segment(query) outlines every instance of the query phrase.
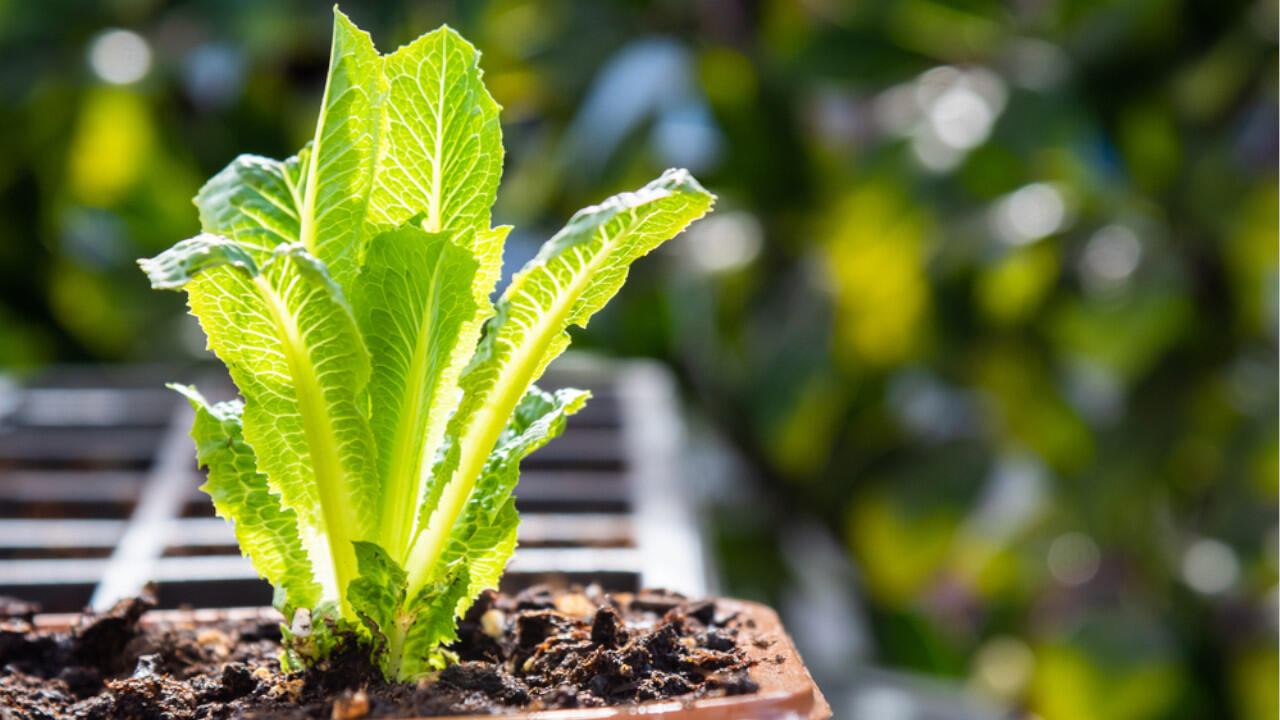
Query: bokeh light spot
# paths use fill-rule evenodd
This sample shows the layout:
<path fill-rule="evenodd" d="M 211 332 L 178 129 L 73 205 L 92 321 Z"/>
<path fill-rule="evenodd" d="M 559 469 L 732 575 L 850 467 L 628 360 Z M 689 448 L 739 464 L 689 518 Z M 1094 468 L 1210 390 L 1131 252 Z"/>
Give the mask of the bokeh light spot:
<path fill-rule="evenodd" d="M 926 256 L 925 241 L 931 226 L 929 217 L 891 185 L 874 181 L 853 191 L 836 207 L 830 220 L 823 267 L 835 296 L 836 318 L 835 332 L 838 351 L 850 365 L 886 366 L 910 358 L 919 348 L 931 302 L 925 268 Z"/>
<path fill-rule="evenodd" d="M 1076 586 L 1086 583 L 1095 576 L 1100 566 L 1101 556 L 1097 544 L 1087 535 L 1077 532 L 1070 532 L 1060 536 L 1051 543 L 1048 553 L 1047 561 L 1050 572 L 1054 579 L 1065 585 Z"/>
<path fill-rule="evenodd" d="M 194 103 L 203 108 L 219 108 L 228 106 L 240 96 L 244 80 L 244 61 L 242 53 L 231 47 L 209 42 L 194 50 L 186 61 L 184 76 L 187 93 Z"/>
<path fill-rule="evenodd" d="M 900 689 L 886 686 L 882 687 L 873 687 L 856 695 L 853 703 L 854 709 L 853 716 L 858 720 L 912 720 L 917 717 L 917 706 L 911 695 Z"/>
<path fill-rule="evenodd" d="M 86 94 L 67 155 L 68 169 L 68 187 L 73 198 L 87 206 L 108 207 L 120 202 L 144 177 L 144 170 L 151 161 L 155 143 L 155 128 L 144 101 L 137 93 L 119 88 L 96 87 Z"/>
<path fill-rule="evenodd" d="M 953 86 L 944 92 L 932 105 L 929 110 L 929 119 L 934 132 L 941 141 L 952 147 L 959 149 L 969 149 L 981 144 L 988 137 L 994 118 L 992 110 L 978 93 L 965 86 Z"/>
<path fill-rule="evenodd" d="M 876 123 L 883 132 L 910 138 L 912 152 L 920 166 L 934 174 L 945 174 L 959 167 L 969 152 L 986 142 L 1007 101 L 1007 88 L 1000 76 L 984 67 L 960 68 L 944 64 L 924 72 L 912 83 L 897 86 L 883 92 L 875 99 L 872 110 Z"/>
<path fill-rule="evenodd" d="M 685 235 L 683 246 L 695 266 L 704 271 L 712 273 L 736 270 L 750 264 L 759 254 L 763 241 L 763 230 L 759 221 L 750 213 L 738 211 L 713 214 L 692 227 Z"/>
<path fill-rule="evenodd" d="M 935 174 L 944 174 L 958 167 L 965 157 L 965 153 L 954 146 L 943 142 L 934 133 L 927 131 L 921 131 L 912 139 L 911 148 L 916 159 L 923 168 Z"/>
<path fill-rule="evenodd" d="M 985 316 L 997 324 L 1009 326 L 1030 319 L 1052 291 L 1058 275 L 1058 261 L 1054 248 L 1045 244 L 1011 251 L 997 263 L 983 271 L 978 279 L 976 287 L 976 299 Z"/>
<path fill-rule="evenodd" d="M 1080 262 L 1081 279 L 1086 288 L 1092 290 L 1107 290 L 1122 286 L 1137 268 L 1142 254 L 1142 246 L 1136 234 L 1130 229 L 1121 225 L 1108 225 L 1095 232 L 1086 246 Z"/>
<path fill-rule="evenodd" d="M 1067 209 L 1064 197 L 1054 186 L 1046 183 L 1033 183 L 1019 189 L 1001 199 L 994 208 L 993 222 L 995 231 L 1001 240 L 1010 245 L 1024 245 L 1052 234 L 1060 229 L 1066 221 Z"/>
<path fill-rule="evenodd" d="M 122 85 L 135 83 L 145 77 L 151 67 L 151 50 L 146 40 L 136 33 L 122 29 L 112 29 L 103 32 L 94 38 L 90 46 L 88 57 L 91 68 L 98 77 L 109 83 Z"/>
<path fill-rule="evenodd" d="M 1056 45 L 1045 41 L 1033 38 L 1020 38 L 1012 43 L 1007 53 L 1007 64 L 1010 77 L 1020 86 L 1035 91 L 1046 92 L 1059 88 L 1071 73 L 1071 61 L 1066 52 Z"/>
<path fill-rule="evenodd" d="M 1203 594 L 1218 594 L 1230 588 L 1237 580 L 1239 573 L 1239 562 L 1234 551 L 1227 545 L 1220 541 L 1206 538 L 1198 540 L 1190 545 L 1182 559 L 1182 574 L 1185 581 L 1192 589 Z"/>
<path fill-rule="evenodd" d="M 1019 639 L 1009 636 L 1000 636 L 991 639 L 978 650 L 974 660 L 975 672 L 974 677 L 979 688 L 999 699 L 1014 699 L 1027 685 L 1031 678 L 1034 668 L 1034 655 L 1028 646 Z"/>

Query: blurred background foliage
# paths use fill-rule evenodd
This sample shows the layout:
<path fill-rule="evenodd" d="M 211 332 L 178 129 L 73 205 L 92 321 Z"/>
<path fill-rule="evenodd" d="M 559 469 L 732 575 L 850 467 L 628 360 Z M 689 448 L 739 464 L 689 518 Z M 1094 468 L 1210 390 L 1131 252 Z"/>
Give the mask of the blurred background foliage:
<path fill-rule="evenodd" d="M 910 693 L 856 691 L 872 667 L 887 667 L 984 708 L 1053 720 L 1229 717 L 1277 718 L 1277 12 L 1275 0 L 699 0 L 461 0 L 443 3 L 349 3 L 345 9 L 387 50 L 444 21 L 455 25 L 483 51 L 486 78 L 501 105 L 509 154 L 496 218 L 517 225 L 506 267 L 517 267 L 575 208 L 640 184 L 667 165 L 687 165 L 721 197 L 716 214 L 636 268 L 632 284 L 579 341 L 604 352 L 661 358 L 680 378 L 696 435 L 723 438 L 743 461 L 718 480 L 701 482 L 724 591 L 778 604 L 841 717 L 911 718 Z M 105 0 L 0 3 L 0 365 L 17 370 L 66 361 L 150 361 L 198 354 L 203 342 L 176 295 L 151 293 L 132 262 L 198 230 L 190 196 L 239 151 L 287 157 L 309 137 L 325 71 L 331 19 L 328 2 Z"/>

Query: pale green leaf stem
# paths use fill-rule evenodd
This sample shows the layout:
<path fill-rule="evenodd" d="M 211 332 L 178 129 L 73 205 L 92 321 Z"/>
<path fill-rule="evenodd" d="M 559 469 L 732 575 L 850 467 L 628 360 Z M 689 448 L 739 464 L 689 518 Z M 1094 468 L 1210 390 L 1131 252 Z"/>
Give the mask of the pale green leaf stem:
<path fill-rule="evenodd" d="M 498 580 L 515 547 L 516 517 L 512 495 L 518 480 L 521 460 L 562 433 L 570 416 L 582 408 L 590 396 L 590 392 L 576 389 L 560 389 L 551 394 L 531 386 L 519 403 L 486 461 L 465 508 L 451 530 L 448 539 L 430 575 L 435 576 L 461 560 L 471 568 L 471 586 L 467 597 L 473 598 L 485 589 L 496 588 Z"/>

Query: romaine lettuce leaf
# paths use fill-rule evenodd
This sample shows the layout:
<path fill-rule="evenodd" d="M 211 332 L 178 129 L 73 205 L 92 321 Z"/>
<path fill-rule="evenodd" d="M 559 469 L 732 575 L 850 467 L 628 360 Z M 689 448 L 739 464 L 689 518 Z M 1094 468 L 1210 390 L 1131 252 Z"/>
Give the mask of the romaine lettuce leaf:
<path fill-rule="evenodd" d="M 503 164 L 499 107 L 483 85 L 478 51 L 450 27 L 440 27 L 385 57 L 382 73 L 386 90 L 384 139 L 370 201 L 369 222 L 385 230 L 398 226 L 421 214 L 423 229 L 429 232 L 488 229 Z"/>
<path fill-rule="evenodd" d="M 366 237 L 365 222 L 382 119 L 379 102 L 385 93 L 381 78 L 381 60 L 368 34 L 355 27 L 345 15 L 335 9 L 332 56 L 314 138 L 297 156 L 281 162 L 253 155 L 241 155 L 205 185 L 195 198 L 204 232 L 228 237 L 264 256 L 281 243 L 297 243 L 326 266 L 330 275 L 344 289 L 356 271 Z"/>
<path fill-rule="evenodd" d="M 471 253 L 453 242 L 454 233 L 428 233 L 412 225 L 374 237 L 354 286 L 352 298 L 359 326 L 372 354 L 373 372 L 369 387 L 371 423 L 376 439 L 379 474 L 382 480 L 379 542 L 402 562 L 434 454 L 456 400 L 457 379 L 475 341 L 464 339 L 464 333 L 480 309 L 470 290 L 479 265 Z"/>
<path fill-rule="evenodd" d="M 371 536 L 376 528 L 379 488 L 372 435 L 358 401 L 369 376 L 369 354 L 340 289 L 318 261 L 297 245 L 278 247 L 261 266 L 249 267 L 242 263 L 214 264 L 217 257 L 237 258 L 232 241 L 204 235 L 182 242 L 142 265 L 157 288 L 185 287 L 192 313 L 199 319 L 213 351 L 226 364 L 245 401 L 243 417 L 244 438 L 255 451 L 258 469 L 267 475 L 270 486 L 299 517 L 299 533 L 308 547 L 326 599 L 341 599 L 356 566 L 351 541 Z M 318 545 L 327 549 L 328 563 L 315 562 Z M 202 258 L 197 268 L 182 259 L 187 256 Z"/>
<path fill-rule="evenodd" d="M 406 564 L 411 591 L 427 581 L 438 557 L 509 417 L 529 386 L 569 344 L 567 329 L 572 323 L 581 326 L 620 289 L 631 263 L 709 211 L 714 199 L 686 170 L 669 170 L 640 190 L 615 196 L 601 204 L 580 210 L 514 278 L 500 300 L 480 346 L 459 383 L 464 395 L 447 429 L 452 445 L 434 480 L 440 487 L 439 501 L 423 508 L 430 518 L 415 539 Z"/>
<path fill-rule="evenodd" d="M 591 394 L 584 390 L 562 389 L 550 394 L 532 386 L 519 403 L 489 456 L 463 511 L 451 530 L 443 550 L 428 574 L 432 577 L 441 576 L 461 559 L 471 570 L 471 585 L 467 596 L 472 599 L 485 589 L 495 589 L 516 544 L 517 517 L 512 497 L 519 475 L 519 464 L 522 459 L 562 433 L 569 417 L 583 407 Z"/>
<path fill-rule="evenodd" d="M 199 488 L 209 495 L 219 516 L 233 521 L 234 532 L 242 553 L 249 558 L 258 573 L 277 588 L 277 607 L 289 617 L 296 607 L 310 608 L 320 600 L 321 589 L 315 578 L 311 562 L 298 534 L 296 513 L 281 506 L 280 499 L 270 491 L 265 475 L 257 471 L 253 452 L 243 438 L 241 423 L 243 403 L 234 401 L 211 404 L 192 386 L 169 384 L 171 388 L 186 396 L 196 413 L 191 433 L 196 445 L 198 463 L 207 469 L 207 481 Z"/>
<path fill-rule="evenodd" d="M 426 585 L 411 597 L 407 596 L 405 571 L 376 543 L 356 542 L 359 574 L 352 582 L 349 589 L 350 603 L 373 638 L 373 659 L 387 676 L 411 681 L 443 666 L 447 658 L 441 647 L 457 639 L 454 615 L 463 600 L 470 585 L 468 569 L 464 563 L 456 563 L 443 573 L 440 581 Z"/>

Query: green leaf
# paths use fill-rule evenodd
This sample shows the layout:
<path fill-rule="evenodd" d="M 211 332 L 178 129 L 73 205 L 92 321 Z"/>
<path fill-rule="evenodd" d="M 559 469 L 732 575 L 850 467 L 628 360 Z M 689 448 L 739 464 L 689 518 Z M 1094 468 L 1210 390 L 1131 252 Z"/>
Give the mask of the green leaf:
<path fill-rule="evenodd" d="M 339 598 L 356 567 L 351 541 L 374 535 L 379 491 L 372 437 L 358 402 L 369 376 L 369 356 L 344 297 L 321 263 L 297 246 L 281 246 L 262 264 L 256 274 L 241 265 L 207 263 L 185 283 L 190 308 L 200 321 L 212 349 L 226 365 L 244 397 L 243 432 L 274 492 L 298 515 L 302 540 L 308 545 L 327 599 Z M 148 268 L 168 268 L 182 265 L 165 255 L 198 253 L 195 243 L 181 244 L 143 265 Z M 325 547 L 330 563 L 316 563 Z M 229 241 L 218 239 L 209 242 L 219 247 Z M 159 281 L 175 282 L 168 274 Z"/>
<path fill-rule="evenodd" d="M 219 516 L 231 521 L 241 552 L 248 557 L 259 574 L 277 588 L 277 607 L 289 618 L 296 607 L 310 608 L 318 602 L 321 589 L 314 576 L 311 562 L 298 534 L 297 517 L 293 511 L 282 507 L 279 498 L 270 492 L 266 475 L 257 471 L 253 451 L 243 439 L 241 423 L 242 403 L 237 401 L 209 404 L 195 387 L 170 384 L 171 388 L 186 396 L 197 414 L 190 433 L 196 445 L 197 463 L 207 469 L 207 481 L 199 488 L 209 495 Z"/>
<path fill-rule="evenodd" d="M 238 243 L 216 235 L 204 233 L 195 237 L 181 241 L 159 256 L 139 260 L 139 265 L 149 278 L 152 288 L 174 290 L 183 288 L 197 273 L 208 267 L 229 266 L 242 268 L 251 275 L 258 274 L 258 265 L 248 250 Z"/>
<path fill-rule="evenodd" d="M 444 544 L 508 418 L 528 387 L 569 343 L 568 325 L 582 325 L 614 295 L 624 281 L 630 264 L 707 212 L 715 199 L 685 170 L 670 170 L 637 192 L 620 194 L 577 213 L 514 278 L 502 297 L 476 354 L 460 381 L 464 396 L 446 431 L 454 439 L 444 462 L 438 468 L 444 483 L 439 501 L 430 519 L 415 540 L 407 562 L 411 591 L 426 581 Z"/>
<path fill-rule="evenodd" d="M 267 253 L 280 243 L 300 243 L 309 253 L 323 262 L 336 282 L 345 288 L 356 272 L 365 237 L 364 228 L 382 120 L 379 102 L 383 94 L 382 62 L 368 34 L 358 29 L 336 8 L 330 66 L 314 139 L 296 156 L 283 162 L 251 155 L 240 156 L 203 186 L 195 199 L 204 232 L 227 236 L 260 253 Z"/>
<path fill-rule="evenodd" d="M 345 287 L 357 268 L 379 134 L 382 124 L 378 104 L 384 89 L 380 80 L 382 61 L 368 34 L 358 29 L 335 7 L 334 33 L 329 71 L 314 139 L 309 150 L 299 155 L 307 161 L 306 183 L 302 193 L 299 240 L 305 249 L 324 263 L 339 286 Z"/>
<path fill-rule="evenodd" d="M 390 675 L 407 682 L 421 678 L 431 671 L 443 668 L 449 656 L 440 648 L 457 640 L 455 617 L 468 598 L 470 583 L 470 569 L 463 563 L 448 569 L 440 581 L 428 584 L 414 594 L 407 606 L 407 620 L 404 624 L 406 631 L 403 647 L 399 653 L 392 652 L 392 664 L 399 658 L 399 666 L 392 665 Z"/>
<path fill-rule="evenodd" d="M 438 646 L 456 640 L 455 614 L 469 587 L 469 575 L 465 565 L 457 564 L 444 573 L 440 581 L 428 585 L 406 603 L 406 573 L 380 545 L 368 542 L 355 542 L 355 549 L 360 573 L 348 586 L 348 601 L 374 639 L 373 658 L 386 677 L 411 681 L 444 664 Z"/>
<path fill-rule="evenodd" d="M 471 287 L 475 310 L 457 330 L 458 354 L 451 358 L 448 371 L 439 379 L 437 396 L 453 398 L 456 383 L 455 362 L 464 365 L 478 342 L 484 322 L 492 315 L 490 296 L 501 273 L 503 245 L 511 227 L 490 228 L 491 213 L 502 171 L 504 153 L 497 105 L 483 84 L 479 52 L 450 27 L 443 26 L 384 57 L 381 82 L 385 90 L 381 143 L 367 217 L 371 237 L 416 221 L 427 233 L 447 233 L 479 263 L 472 273 Z M 388 539 L 396 539 L 400 553 L 406 551 L 413 528 L 400 523 L 388 529 Z M 428 458 L 442 435 L 432 416 L 423 449 Z"/>
<path fill-rule="evenodd" d="M 401 676 L 408 679 L 433 667 L 434 659 L 419 668 L 411 659 L 424 656 L 423 650 L 455 639 L 453 618 L 462 615 L 475 597 L 485 589 L 496 589 L 500 578 L 517 545 L 518 516 L 512 494 L 518 479 L 520 460 L 563 432 L 568 416 L 578 411 L 590 396 L 587 391 L 563 389 L 551 394 L 532 387 L 517 407 L 496 448 L 490 456 L 462 515 L 452 529 L 422 594 L 432 597 L 433 609 L 418 609 L 415 624 L 410 627 Z"/>
<path fill-rule="evenodd" d="M 450 534 L 432 575 L 436 576 L 460 560 L 471 569 L 471 582 L 467 597 L 473 598 L 485 589 L 497 587 L 498 581 L 516 545 L 517 518 L 512 493 L 518 481 L 521 460 L 563 432 L 568 417 L 583 408 L 591 392 L 574 389 L 559 389 L 552 395 L 532 386 L 522 399 L 491 453 L 464 509 Z"/>
<path fill-rule="evenodd" d="M 300 210 L 307 166 L 297 155 L 283 162 L 259 156 L 246 154 L 239 156 L 202 186 L 194 200 L 199 212 L 202 229 L 234 240 L 237 245 L 249 249 L 259 258 L 265 258 L 277 245 L 298 242 L 301 236 Z"/>
<path fill-rule="evenodd" d="M 369 389 L 371 424 L 377 443 L 379 475 L 382 479 L 380 517 L 380 543 L 394 555 L 406 551 L 414 521 L 434 455 L 456 401 L 457 380 L 474 347 L 475 339 L 468 344 L 461 335 L 480 310 L 470 290 L 478 265 L 469 252 L 451 241 L 450 233 L 428 233 L 412 225 L 373 238 L 352 292 L 358 323 L 372 356 L 372 373 Z"/>
<path fill-rule="evenodd" d="M 387 662 L 386 644 L 397 634 L 397 617 L 404 605 L 406 577 L 404 570 L 376 543 L 358 541 L 353 544 L 358 565 L 358 574 L 348 586 L 347 598 L 353 610 L 369 630 L 375 641 L 374 659 L 381 663 Z"/>
<path fill-rule="evenodd" d="M 481 514 L 464 512 L 464 516 L 455 525 L 442 553 L 443 558 L 458 559 L 470 570 L 470 581 L 466 594 L 467 604 L 458 608 L 458 615 L 464 613 L 470 602 L 486 589 L 497 589 L 500 579 L 518 544 L 518 531 L 519 519 L 514 498 L 508 493 L 507 497 L 494 511 Z M 518 471 L 513 470 L 511 480 L 513 486 L 518 476 Z M 441 573 L 441 566 L 438 562 L 435 574 Z M 446 563 L 442 567 L 451 567 Z"/>
<path fill-rule="evenodd" d="M 502 170 L 503 151 L 497 105 L 484 86 L 479 65 L 480 53 L 454 30 L 444 25 L 385 57 L 383 72 L 387 95 L 383 107 L 388 122 L 370 204 L 369 221 L 383 229 L 395 228 L 421 213 L 423 228 L 429 232 L 473 230 L 479 233 L 489 229 L 490 216 Z"/>

